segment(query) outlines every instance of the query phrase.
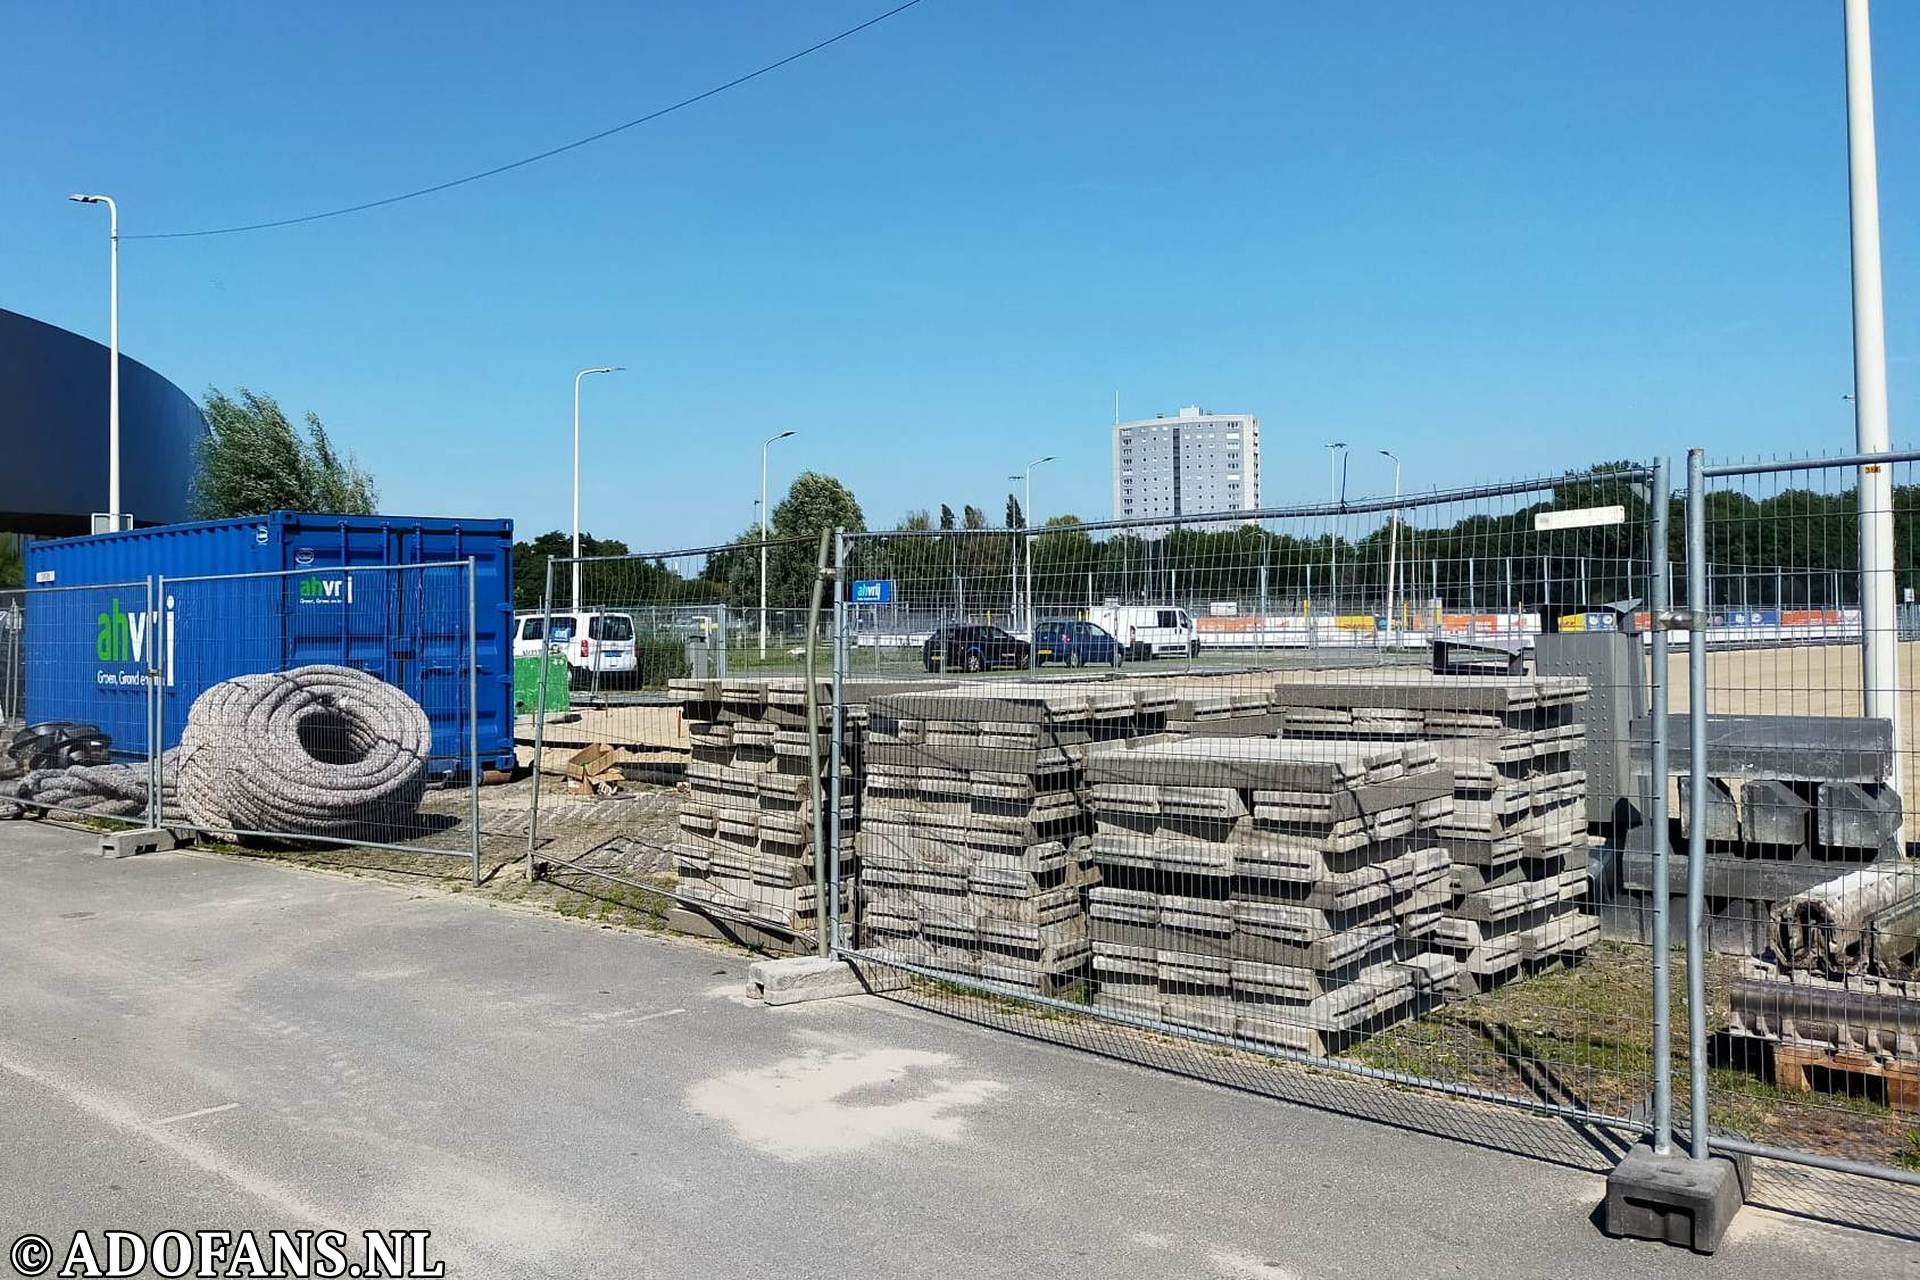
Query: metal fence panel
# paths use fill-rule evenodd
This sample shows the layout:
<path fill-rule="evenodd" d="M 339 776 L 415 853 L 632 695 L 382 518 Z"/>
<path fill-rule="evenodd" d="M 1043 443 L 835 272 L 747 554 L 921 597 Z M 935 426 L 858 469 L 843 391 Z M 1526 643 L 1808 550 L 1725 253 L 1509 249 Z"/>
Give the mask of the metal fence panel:
<path fill-rule="evenodd" d="M 950 1002 L 1014 1003 L 1099 1029 L 1089 1035 L 1121 1053 L 1145 1031 L 1565 1115 L 1647 1125 L 1656 1075 L 1652 899 L 1621 894 L 1615 853 L 1650 816 L 1633 780 L 1633 745 L 1659 741 L 1648 715 L 1644 603 L 1654 562 L 1645 469 L 1629 468 L 1445 495 L 1156 525 L 1064 523 L 1030 531 L 941 531 L 849 536 L 843 556 L 835 700 L 860 748 L 835 818 L 854 840 L 838 880 L 841 953 L 915 974 Z"/>
<path fill-rule="evenodd" d="M 1700 928 L 1688 932 L 1696 975 L 1695 1066 L 1707 1109 L 1697 1126 L 1706 1143 L 1920 1183 L 1920 873 L 1908 856 L 1915 646 L 1901 620 L 1920 584 L 1913 453 L 1877 458 L 1705 467 L 1697 453 L 1688 498 L 1701 627 L 1691 648 L 1691 690 L 1676 699 L 1675 714 L 1694 712 L 1690 747 L 1677 760 L 1676 857 L 1666 889 L 1680 903 L 1689 890 Z M 1859 482 L 1863 469 L 1892 472 L 1891 505 L 1862 510 Z M 1874 525 L 1891 526 L 1891 553 L 1871 551 Z M 1874 593 L 1905 605 L 1878 611 Z M 1887 658 L 1877 681 L 1870 674 L 1877 654 Z"/>
<path fill-rule="evenodd" d="M 474 570 L 471 561 L 158 579 L 157 596 L 167 620 L 167 645 L 155 690 L 164 824 L 239 838 L 372 846 L 468 858 L 479 876 L 479 738 Z"/>
<path fill-rule="evenodd" d="M 528 836 L 528 873 L 565 882 L 581 877 L 633 886 L 679 906 L 683 925 L 705 920 L 778 945 L 811 944 L 817 933 L 816 782 L 826 770 L 809 737 L 809 707 L 824 717 L 829 635 L 824 623 L 809 630 L 809 594 L 816 576 L 818 543 L 781 538 L 666 553 L 553 561 L 542 610 L 517 620 L 516 654 L 566 665 L 568 707 L 551 706 L 543 682 L 531 699 L 537 773 Z M 818 652 L 816 695 L 806 697 L 809 638 Z M 633 788 L 626 782 L 685 782 L 679 790 Z M 766 609 L 761 608 L 761 565 L 766 567 Z"/>
<path fill-rule="evenodd" d="M 0 749 L 0 813 L 121 821 L 142 826 L 148 820 L 152 790 L 151 671 L 165 642 L 166 618 L 155 609 L 150 581 L 30 589 L 0 592 Z"/>

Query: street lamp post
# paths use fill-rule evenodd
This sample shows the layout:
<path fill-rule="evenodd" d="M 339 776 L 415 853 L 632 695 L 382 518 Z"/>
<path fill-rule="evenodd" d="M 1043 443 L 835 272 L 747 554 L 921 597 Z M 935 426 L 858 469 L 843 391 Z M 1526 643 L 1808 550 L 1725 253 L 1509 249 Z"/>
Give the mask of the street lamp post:
<path fill-rule="evenodd" d="M 110 214 L 110 267 L 109 476 L 108 513 L 110 527 L 117 531 L 121 528 L 120 435 L 120 364 L 118 334 L 118 224 L 117 205 L 113 198 L 105 195 L 76 193 L 68 197 L 71 201 L 88 204 L 105 204 Z"/>
<path fill-rule="evenodd" d="M 1890 435 L 1869 7 L 1868 0 L 1844 0 L 1844 21 L 1850 206 L 1856 447 L 1860 454 L 1886 452 L 1890 446 Z M 1891 721 L 1894 743 L 1901 742 L 1903 705 L 1900 695 L 1895 586 L 1893 467 L 1882 465 L 1861 467 L 1858 488 L 1864 711 L 1869 716 Z M 1895 749 L 1892 784 L 1905 795 L 1906 753 Z"/>
<path fill-rule="evenodd" d="M 1336 520 L 1330 536 L 1329 614 L 1338 614 L 1338 526 Z M 1336 478 L 1336 458 L 1344 462 L 1346 442 L 1327 442 L 1325 446 L 1329 453 L 1330 502 L 1337 502 L 1340 497 L 1340 487 Z"/>
<path fill-rule="evenodd" d="M 768 451 L 772 443 L 794 436 L 797 432 L 788 430 L 770 437 L 762 444 L 761 495 L 759 508 L 761 531 L 760 547 L 759 654 L 762 663 L 766 659 L 768 640 L 768 561 L 767 544 L 769 524 L 768 491 Z"/>
<path fill-rule="evenodd" d="M 1387 580 L 1387 627 L 1390 636 L 1394 626 L 1394 613 L 1397 561 L 1397 536 L 1400 519 L 1399 499 L 1401 492 L 1401 461 L 1396 454 L 1389 450 L 1382 449 L 1377 452 L 1394 462 L 1394 496 L 1396 504 L 1391 517 L 1388 573 Z"/>
<path fill-rule="evenodd" d="M 582 577 L 580 560 L 581 552 L 580 493 L 580 401 L 581 380 L 586 376 L 624 371 L 621 366 L 586 368 L 577 372 L 574 379 L 573 416 L 572 495 L 572 541 L 571 606 L 576 613 L 580 610 Z"/>

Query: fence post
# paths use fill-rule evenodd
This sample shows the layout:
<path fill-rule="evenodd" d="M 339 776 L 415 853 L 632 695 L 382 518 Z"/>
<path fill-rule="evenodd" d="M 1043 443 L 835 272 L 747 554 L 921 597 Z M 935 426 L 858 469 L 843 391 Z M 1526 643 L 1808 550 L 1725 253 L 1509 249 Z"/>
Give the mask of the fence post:
<path fill-rule="evenodd" d="M 480 779 L 478 738 L 477 607 L 476 557 L 466 559 L 467 610 L 468 726 L 470 813 L 472 837 L 472 881 L 477 888 L 481 882 L 481 826 L 479 793 Z M 511 660 L 511 642 L 506 646 L 509 654 L 509 676 Z"/>
<path fill-rule="evenodd" d="M 164 641 L 161 637 L 163 624 L 161 610 L 165 597 L 157 592 L 156 579 L 150 576 L 147 580 L 147 623 L 150 639 L 147 648 L 147 682 L 148 783 L 149 789 L 147 824 L 149 828 L 158 828 L 161 823 L 163 806 L 161 792 L 163 783 L 160 664 L 157 659 Z M 163 576 L 158 583 L 164 584 Z"/>
<path fill-rule="evenodd" d="M 529 882 L 539 879 L 535 853 L 538 837 L 547 689 L 554 576 L 554 560 L 550 558 L 547 564 L 542 601 L 542 620 L 536 700 L 532 795 L 528 823 L 528 838 L 526 872 Z"/>
<path fill-rule="evenodd" d="M 815 930 L 817 955 L 829 955 L 827 931 L 824 925 L 824 909 L 827 898 L 827 850 L 825 846 L 827 826 L 821 772 L 825 765 L 821 757 L 817 671 L 817 638 L 823 591 L 830 574 L 829 561 L 834 531 L 824 528 L 820 531 L 816 570 L 812 587 L 807 622 L 804 683 L 811 779 L 810 791 L 814 844 Z M 840 594 L 836 583 L 835 599 L 837 608 Z M 837 778 L 837 761 L 832 771 Z"/>
<path fill-rule="evenodd" d="M 845 592 L 837 585 L 847 579 L 847 536 L 843 530 L 836 530 L 833 562 L 837 569 L 834 605 L 834 646 L 831 691 L 832 716 L 830 750 L 831 762 L 828 856 L 829 861 L 826 939 L 824 954 L 831 955 L 842 947 L 840 924 L 842 871 L 841 867 L 843 726 L 846 718 L 844 683 L 849 664 L 847 641 Z M 876 670 L 878 663 L 879 647 L 877 634 L 875 638 Z"/>
<path fill-rule="evenodd" d="M 1035 534 L 1030 524 L 1031 513 L 1023 510 L 1021 536 L 1023 555 L 1023 592 L 1025 613 L 1024 624 L 1028 632 L 1030 668 L 1037 667 L 1037 640 L 1035 633 L 1037 614 L 1033 597 L 1033 558 L 1036 547 Z"/>
<path fill-rule="evenodd" d="M 1689 1094 L 1692 1159 L 1700 1162 L 1708 1158 L 1708 1143 L 1704 910 L 1708 787 L 1707 734 L 1707 581 L 1703 450 L 1696 448 L 1689 450 L 1686 518 L 1689 627 L 1689 821 L 1686 924 L 1687 1004 L 1689 1045 Z"/>
<path fill-rule="evenodd" d="M 1669 552 L 1669 493 L 1666 458 L 1655 458 L 1649 486 L 1650 507 L 1649 620 L 1651 634 L 1649 820 L 1652 843 L 1652 881 L 1655 888 L 1652 905 L 1653 1065 L 1653 1149 L 1657 1155 L 1670 1155 L 1672 1126 L 1670 925 L 1668 787 L 1669 643 L 1664 624 L 1670 609 L 1666 568 Z"/>

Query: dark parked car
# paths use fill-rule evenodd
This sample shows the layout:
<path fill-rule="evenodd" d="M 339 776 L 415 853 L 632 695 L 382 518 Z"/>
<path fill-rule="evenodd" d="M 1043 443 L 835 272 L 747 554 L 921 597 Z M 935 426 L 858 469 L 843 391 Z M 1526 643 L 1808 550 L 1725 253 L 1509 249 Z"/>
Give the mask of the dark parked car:
<path fill-rule="evenodd" d="M 923 647 L 924 665 L 929 672 L 941 669 L 943 651 L 945 669 L 977 672 L 996 667 L 1026 667 L 1029 661 L 1029 645 L 995 625 L 963 624 L 939 628 L 928 638 Z"/>
<path fill-rule="evenodd" d="M 1051 620 L 1040 623 L 1036 629 L 1037 660 L 1040 665 L 1057 662 L 1076 667 L 1094 665 L 1121 666 L 1123 659 L 1122 646 L 1111 634 L 1097 624 L 1078 620 Z"/>

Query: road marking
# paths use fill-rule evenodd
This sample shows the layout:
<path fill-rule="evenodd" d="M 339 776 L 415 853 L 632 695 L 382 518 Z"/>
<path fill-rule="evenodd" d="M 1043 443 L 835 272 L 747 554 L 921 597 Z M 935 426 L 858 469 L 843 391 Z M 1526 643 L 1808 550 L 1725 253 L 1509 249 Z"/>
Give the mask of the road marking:
<path fill-rule="evenodd" d="M 161 1119 L 155 1120 L 153 1124 L 162 1126 L 188 1120 L 221 1113 L 235 1109 L 241 1105 L 237 1102 L 233 1102 L 188 1112 Z"/>
<path fill-rule="evenodd" d="M 669 1010 L 660 1011 L 638 1017 L 634 1021 L 641 1022 L 683 1014 L 687 1012 L 685 1008 L 677 1008 Z"/>
<path fill-rule="evenodd" d="M 284 1215 L 329 1228 L 345 1229 L 344 1221 L 308 1201 L 292 1188 L 256 1173 L 252 1168 L 190 1137 L 163 1129 L 141 1116 L 129 1106 L 107 1095 L 95 1094 L 72 1084 L 60 1075 L 36 1069 L 25 1064 L 0 1058 L 0 1070 L 64 1098 L 72 1105 L 105 1123 L 174 1153 L 208 1175 L 225 1182 Z"/>

